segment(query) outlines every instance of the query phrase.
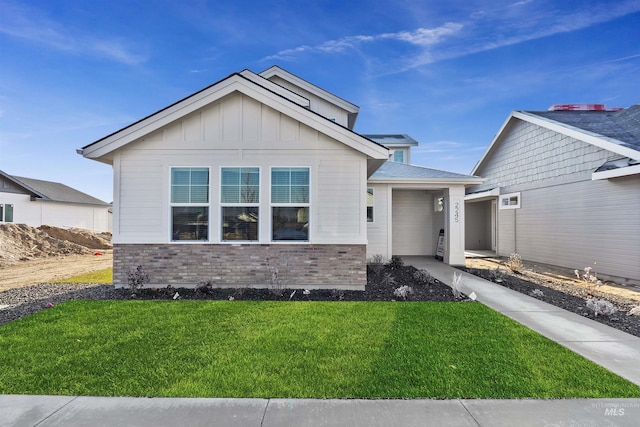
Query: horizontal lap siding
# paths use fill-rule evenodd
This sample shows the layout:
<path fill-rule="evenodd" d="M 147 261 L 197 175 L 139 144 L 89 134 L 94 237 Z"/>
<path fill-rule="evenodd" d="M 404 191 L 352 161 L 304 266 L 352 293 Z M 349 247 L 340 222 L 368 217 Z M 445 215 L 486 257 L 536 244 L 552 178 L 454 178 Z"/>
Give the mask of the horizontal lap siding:
<path fill-rule="evenodd" d="M 367 257 L 370 258 L 376 255 L 381 255 L 389 259 L 388 246 L 388 226 L 389 222 L 388 211 L 388 191 L 390 191 L 387 184 L 369 185 L 374 188 L 374 221 L 367 224 Z"/>
<path fill-rule="evenodd" d="M 607 275 L 640 280 L 640 199 L 637 192 L 640 187 L 640 178 L 634 177 L 611 180 L 588 181 L 522 192 L 521 199 L 522 207 L 513 211 L 516 217 L 517 237 L 517 252 L 525 259 L 551 264 L 560 265 L 582 270 L 585 266 L 593 267 L 596 272 Z"/>

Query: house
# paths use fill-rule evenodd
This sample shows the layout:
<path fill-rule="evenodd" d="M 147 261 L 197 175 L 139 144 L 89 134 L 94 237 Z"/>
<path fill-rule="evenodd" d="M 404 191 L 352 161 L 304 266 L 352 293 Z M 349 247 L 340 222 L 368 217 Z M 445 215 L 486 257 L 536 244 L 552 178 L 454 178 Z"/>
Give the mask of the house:
<path fill-rule="evenodd" d="M 0 223 L 20 223 L 35 227 L 43 225 L 49 225 L 64 228 L 82 228 L 97 232 L 104 232 L 111 231 L 111 205 L 96 198 L 60 183 L 13 176 L 0 170 Z"/>
<path fill-rule="evenodd" d="M 480 178 L 443 172 L 401 163 L 388 162 L 391 149 L 353 130 L 359 111 L 357 106 L 276 66 L 257 74 L 247 70 L 233 74 L 141 120 L 78 150 L 84 157 L 112 165 L 114 172 L 113 241 L 114 247 L 114 285 L 126 286 L 128 272 L 141 265 L 149 275 L 149 286 L 194 286 L 205 281 L 217 286 L 235 286 L 363 289 L 366 282 L 366 258 L 375 255 L 435 255 L 439 228 L 445 229 L 445 262 L 464 265 L 464 187 L 482 182 Z M 416 141 L 401 140 L 391 150 L 405 150 L 409 159 L 408 149 Z"/>
<path fill-rule="evenodd" d="M 624 109 L 607 109 L 603 104 L 554 105 L 549 111 L 515 111 L 510 114 L 472 172 L 485 178 L 485 182 L 467 189 L 466 248 L 472 250 L 492 250 L 503 257 L 516 252 L 527 260 L 581 270 L 589 266 L 601 277 L 625 283 L 640 283 L 640 150 L 640 104 Z"/>

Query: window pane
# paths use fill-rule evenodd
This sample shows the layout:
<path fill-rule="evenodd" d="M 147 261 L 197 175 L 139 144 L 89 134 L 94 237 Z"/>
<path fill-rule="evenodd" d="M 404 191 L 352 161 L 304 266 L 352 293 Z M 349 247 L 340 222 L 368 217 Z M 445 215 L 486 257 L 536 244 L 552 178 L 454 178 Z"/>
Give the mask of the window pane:
<path fill-rule="evenodd" d="M 189 186 L 172 186 L 172 197 L 171 199 L 172 203 L 189 203 Z"/>
<path fill-rule="evenodd" d="M 239 187 L 237 186 L 225 185 L 227 186 L 222 186 L 221 191 L 221 203 L 240 203 L 239 191 Z"/>
<path fill-rule="evenodd" d="M 272 207 L 272 237 L 274 241 L 279 240 L 297 240 L 308 241 L 308 223 L 309 207 Z"/>
<path fill-rule="evenodd" d="M 191 168 L 191 185 L 208 185 L 209 181 L 209 173 L 208 169 L 204 168 Z"/>
<path fill-rule="evenodd" d="M 373 206 L 374 202 L 374 189 L 372 188 L 367 188 L 367 206 Z"/>
<path fill-rule="evenodd" d="M 272 185 L 289 185 L 290 182 L 289 177 L 290 176 L 288 168 L 273 168 L 272 171 Z"/>
<path fill-rule="evenodd" d="M 6 204 L 5 207 L 5 222 L 13 222 L 13 207 L 15 207 L 11 204 Z"/>
<path fill-rule="evenodd" d="M 308 169 L 304 168 L 299 168 L 301 169 L 292 169 L 291 174 L 291 184 L 294 185 L 308 185 L 309 183 L 309 174 Z"/>
<path fill-rule="evenodd" d="M 191 186 L 191 196 L 189 202 L 192 203 L 208 203 L 208 186 L 202 186 Z"/>
<path fill-rule="evenodd" d="M 240 184 L 240 174 L 238 168 L 222 168 L 222 185 L 236 185 Z"/>
<path fill-rule="evenodd" d="M 394 163 L 395 162 L 403 163 L 404 161 L 404 152 L 402 151 L 394 151 L 393 156 Z"/>
<path fill-rule="evenodd" d="M 244 175 L 244 183 L 247 185 L 258 186 L 259 184 L 259 172 L 258 168 L 249 168 L 245 170 L 247 171 Z"/>
<path fill-rule="evenodd" d="M 0 222 L 3 222 L 4 220 L 3 210 L 3 206 L 4 205 L 0 204 Z"/>
<path fill-rule="evenodd" d="M 176 241 L 183 240 L 195 241 L 200 240 L 208 240 L 208 207 L 172 207 L 172 240 Z"/>
<path fill-rule="evenodd" d="M 190 181 L 190 174 L 188 168 L 172 168 L 172 185 L 189 185 Z"/>
<path fill-rule="evenodd" d="M 308 186 L 291 186 L 291 203 L 309 203 L 309 190 Z"/>
<path fill-rule="evenodd" d="M 243 186 L 240 191 L 240 195 L 241 203 L 259 203 L 259 188 L 256 184 L 256 186 Z"/>
<path fill-rule="evenodd" d="M 222 240 L 258 241 L 258 231 L 259 207 L 222 207 Z"/>
<path fill-rule="evenodd" d="M 371 206 L 367 207 L 367 222 L 373 222 L 373 208 L 374 207 Z"/>
<path fill-rule="evenodd" d="M 287 186 L 277 186 L 272 188 L 272 203 L 289 203 L 290 199 L 289 194 L 290 188 Z"/>

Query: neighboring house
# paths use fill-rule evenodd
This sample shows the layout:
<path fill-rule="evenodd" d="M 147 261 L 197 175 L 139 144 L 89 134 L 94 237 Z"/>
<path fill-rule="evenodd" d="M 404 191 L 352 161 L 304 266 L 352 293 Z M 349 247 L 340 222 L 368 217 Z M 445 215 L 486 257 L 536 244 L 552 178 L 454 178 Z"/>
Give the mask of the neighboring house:
<path fill-rule="evenodd" d="M 467 189 L 466 249 L 471 250 L 492 250 L 504 257 L 516 252 L 527 260 L 581 270 L 589 266 L 601 277 L 628 283 L 640 283 L 640 104 L 624 109 L 605 109 L 602 104 L 553 106 L 549 111 L 514 111 L 509 116 L 472 173 L 487 178 L 485 183 Z"/>
<path fill-rule="evenodd" d="M 0 223 L 21 223 L 36 227 L 43 225 L 49 225 L 64 228 L 82 228 L 97 232 L 111 231 L 111 205 L 91 196 L 60 183 L 46 181 L 28 178 L 13 176 L 0 171 Z"/>
<path fill-rule="evenodd" d="M 205 281 L 217 286 L 239 286 L 365 289 L 367 257 L 379 254 L 388 259 L 393 255 L 435 255 L 438 229 L 445 228 L 445 262 L 464 265 L 464 187 L 482 182 L 479 178 L 389 162 L 390 149 L 352 130 L 360 108 L 276 66 L 257 74 L 247 70 L 232 75 L 137 122 L 78 150 L 83 156 L 114 166 L 114 285 L 126 286 L 128 272 L 140 265 L 149 275 L 149 286 L 194 286 Z M 406 158 L 413 140 L 405 140 Z"/>

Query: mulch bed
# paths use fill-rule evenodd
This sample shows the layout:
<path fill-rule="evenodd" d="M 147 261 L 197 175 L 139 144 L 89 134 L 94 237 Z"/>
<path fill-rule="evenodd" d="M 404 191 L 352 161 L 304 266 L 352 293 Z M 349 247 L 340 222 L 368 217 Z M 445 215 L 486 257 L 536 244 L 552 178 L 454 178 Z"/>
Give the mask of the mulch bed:
<path fill-rule="evenodd" d="M 505 287 L 530 296 L 561 308 L 607 325 L 627 333 L 640 337 L 640 316 L 632 315 L 627 315 L 628 311 L 632 306 L 628 301 L 616 300 L 615 296 L 609 296 L 597 291 L 590 293 L 582 289 L 578 289 L 568 283 L 534 283 L 517 274 L 506 274 L 496 280 L 494 271 L 486 269 L 459 268 L 464 271 Z M 606 299 L 614 304 L 619 312 L 609 316 L 595 315 L 593 311 L 587 308 L 587 299 Z M 541 291 L 542 295 L 534 293 L 535 288 Z"/>
<path fill-rule="evenodd" d="M 367 273 L 367 284 L 364 291 L 334 290 L 317 290 L 289 289 L 284 286 L 272 286 L 267 289 L 257 289 L 245 288 L 239 289 L 215 288 L 204 285 L 196 289 L 175 288 L 141 289 L 132 298 L 130 289 L 119 290 L 130 298 L 141 299 L 170 299 L 174 298 L 194 300 L 231 300 L 298 301 L 450 301 L 459 301 L 465 299 L 464 295 L 458 299 L 454 297 L 451 288 L 428 275 L 423 272 L 419 273 L 415 267 L 399 265 L 368 266 Z M 397 289 L 407 285 L 406 293 L 393 294 Z"/>

